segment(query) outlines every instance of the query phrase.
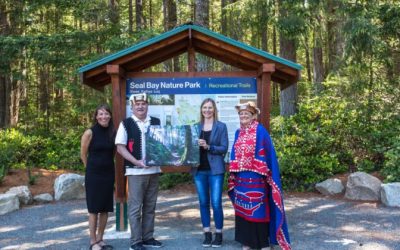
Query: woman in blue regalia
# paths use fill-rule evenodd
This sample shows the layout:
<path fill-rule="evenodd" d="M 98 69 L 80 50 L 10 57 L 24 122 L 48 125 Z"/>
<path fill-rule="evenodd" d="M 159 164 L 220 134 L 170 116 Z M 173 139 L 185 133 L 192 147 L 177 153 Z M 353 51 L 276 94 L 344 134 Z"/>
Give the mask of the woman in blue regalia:
<path fill-rule="evenodd" d="M 240 122 L 240 128 L 236 131 L 235 138 L 231 154 L 231 159 L 229 169 L 230 175 L 228 181 L 228 193 L 235 210 L 235 240 L 242 244 L 244 250 L 251 249 L 270 249 L 270 244 L 279 244 L 282 249 L 286 250 L 291 249 L 283 202 L 283 197 L 280 179 L 279 167 L 272 141 L 267 131 L 256 119 L 259 111 L 254 102 L 248 102 L 234 106 L 238 111 Z"/>

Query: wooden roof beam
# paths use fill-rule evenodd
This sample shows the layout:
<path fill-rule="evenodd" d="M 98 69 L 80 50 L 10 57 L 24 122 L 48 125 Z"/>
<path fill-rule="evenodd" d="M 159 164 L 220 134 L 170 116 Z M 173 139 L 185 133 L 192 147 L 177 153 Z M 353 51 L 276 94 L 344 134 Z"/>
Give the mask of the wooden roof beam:
<path fill-rule="evenodd" d="M 135 78 L 133 77 L 144 78 L 165 77 L 165 78 L 176 77 L 225 77 L 229 76 L 234 77 L 256 77 L 258 72 L 254 71 L 220 71 L 218 72 L 128 72 L 127 75 L 128 78 Z"/>
<path fill-rule="evenodd" d="M 123 57 L 117 59 L 109 63 L 110 64 L 124 64 L 129 63 L 129 61 L 135 60 L 146 55 L 153 53 L 157 51 L 164 50 L 168 48 L 169 47 L 174 47 L 175 45 L 176 44 L 186 40 L 188 36 L 187 32 L 181 32 L 183 33 L 178 33 L 177 35 L 167 38 L 167 39 L 157 43 L 148 46 L 131 53 Z"/>
<path fill-rule="evenodd" d="M 247 51 L 226 43 L 224 42 L 197 32 L 196 33 L 192 32 L 196 35 L 194 35 L 194 39 L 197 39 L 206 43 L 213 45 L 218 48 L 220 49 L 224 48 L 227 52 L 233 53 L 257 62 L 261 64 L 266 63 L 272 63 L 276 64 L 276 69 L 284 72 L 291 75 L 296 76 L 298 75 L 298 70 L 294 69 L 293 69 L 278 62 L 273 61 L 266 58 Z"/>
<path fill-rule="evenodd" d="M 171 59 L 172 57 L 169 55 L 165 55 L 167 56 L 159 57 L 158 60 L 153 61 L 151 66 L 142 65 L 138 67 L 136 67 L 135 66 L 134 71 L 139 71 L 143 70 L 152 66 L 154 66 L 167 60 L 167 59 Z M 178 50 L 176 54 L 177 56 L 186 52 L 186 49 L 182 49 L 179 52 Z"/>
<path fill-rule="evenodd" d="M 214 38 L 205 35 L 201 33 L 196 32 L 193 32 L 193 39 L 197 39 L 204 42 L 216 46 L 214 47 L 222 48 L 231 53 L 245 57 L 257 62 L 261 64 L 261 63 L 265 63 L 265 58 L 261 56 L 256 55 L 243 49 L 237 47 Z"/>
<path fill-rule="evenodd" d="M 84 72 L 84 76 L 86 79 L 100 74 L 106 72 L 106 65 L 103 65 L 93 69 L 86 72 Z"/>
<path fill-rule="evenodd" d="M 222 48 L 218 48 L 209 44 L 207 44 L 201 41 L 194 41 L 196 50 L 212 58 L 218 59 L 219 60 L 227 64 L 244 69 L 248 69 L 255 70 L 261 65 L 247 58 L 232 54 Z"/>
<path fill-rule="evenodd" d="M 175 56 L 177 56 L 185 52 L 186 50 L 186 43 L 179 43 L 181 44 L 176 44 L 173 47 L 147 55 L 142 58 L 138 58 L 134 61 L 124 65 L 124 66 L 127 70 L 128 71 L 137 71 L 140 69 L 144 69 L 157 64 Z"/>
<path fill-rule="evenodd" d="M 225 55 L 218 55 L 207 50 L 205 50 L 198 48 L 196 51 L 211 58 L 213 58 L 226 64 L 237 68 L 243 70 L 255 70 L 255 66 L 251 66 L 244 63 L 239 60 L 233 60 Z"/>

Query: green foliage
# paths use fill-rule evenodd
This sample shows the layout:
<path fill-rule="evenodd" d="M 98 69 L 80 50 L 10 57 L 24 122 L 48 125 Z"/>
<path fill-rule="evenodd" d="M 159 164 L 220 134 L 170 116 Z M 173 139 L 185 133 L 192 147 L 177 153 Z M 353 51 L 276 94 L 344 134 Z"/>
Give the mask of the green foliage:
<path fill-rule="evenodd" d="M 29 178 L 28 183 L 30 185 L 35 185 L 38 177 L 40 176 L 36 175 L 33 175 L 29 174 Z"/>
<path fill-rule="evenodd" d="M 283 177 L 283 184 L 287 189 L 306 190 L 312 189 L 314 184 L 339 173 L 358 171 L 372 172 L 382 170 L 381 174 L 386 177 L 387 181 L 398 180 L 400 177 L 397 163 L 400 157 L 398 138 L 400 131 L 400 124 L 398 112 L 399 108 L 397 103 L 389 95 L 385 98 L 375 99 L 372 103 L 368 101 L 369 93 L 361 89 L 357 91 L 352 85 L 355 78 L 332 78 L 325 82 L 325 90 L 318 96 L 311 97 L 306 94 L 299 106 L 299 112 L 294 116 L 287 118 L 277 117 L 272 120 L 272 134 L 278 156 Z"/>
<path fill-rule="evenodd" d="M 29 138 L 24 137 L 22 133 L 14 129 L 8 130 L 0 130 L 0 182 L 5 177 L 10 169 L 16 167 L 25 167 L 27 159 L 30 153 L 28 145 L 29 143 Z"/>
<path fill-rule="evenodd" d="M 335 126 L 331 116 L 334 109 L 334 103 L 322 98 L 317 98 L 301 104 L 299 113 L 289 118 L 276 117 L 272 122 L 273 137 L 281 168 L 283 185 L 288 189 L 303 190 L 308 190 L 312 188 L 314 184 L 334 174 L 343 172 L 347 169 L 341 160 L 341 155 L 346 153 L 341 151 L 339 143 L 335 138 L 334 130 Z"/>
<path fill-rule="evenodd" d="M 385 160 L 384 165 L 381 172 L 384 177 L 385 175 L 385 182 L 400 182 L 400 138 L 399 134 L 395 137 L 393 137 L 391 148 L 387 151 L 385 152 L 384 157 L 385 155 Z"/>
<path fill-rule="evenodd" d="M 6 137 L 5 131 L 4 130 L 0 130 L 0 182 L 1 182 L 8 172 L 11 167 L 11 165 L 15 160 L 15 155 L 14 153 L 18 147 L 16 144 L 11 144 L 10 142 L 10 138 Z"/>
<path fill-rule="evenodd" d="M 65 131 L 60 131 L 54 134 L 49 138 L 46 150 L 46 158 L 42 163 L 45 168 L 54 168 L 55 166 L 59 169 L 70 169 L 80 171 L 84 171 L 83 165 L 80 161 L 80 141 L 81 135 L 83 130 L 73 130 L 72 129 Z"/>
<path fill-rule="evenodd" d="M 191 174 L 187 173 L 165 173 L 160 175 L 160 184 L 159 186 L 161 190 L 169 189 L 179 184 L 183 183 L 187 183 L 191 182 L 192 178 Z"/>
<path fill-rule="evenodd" d="M 80 130 L 54 131 L 51 135 L 41 134 L 36 131 L 37 134 L 32 134 L 24 133 L 16 129 L 0 130 L 0 164 L 1 170 L 0 180 L 6 175 L 9 169 L 14 168 L 18 168 L 29 169 L 33 167 L 39 167 L 49 169 L 71 169 L 81 171 L 83 171 L 83 166 L 80 162 L 80 138 L 81 134 L 76 134 Z M 33 176 L 30 182 L 35 183 L 35 177 Z"/>
<path fill-rule="evenodd" d="M 170 161 L 170 159 L 173 159 L 171 150 L 161 143 L 152 137 L 148 137 L 146 143 L 146 147 L 154 149 L 155 150 L 150 150 L 146 156 L 147 160 L 151 161 L 155 161 L 155 164 Z"/>

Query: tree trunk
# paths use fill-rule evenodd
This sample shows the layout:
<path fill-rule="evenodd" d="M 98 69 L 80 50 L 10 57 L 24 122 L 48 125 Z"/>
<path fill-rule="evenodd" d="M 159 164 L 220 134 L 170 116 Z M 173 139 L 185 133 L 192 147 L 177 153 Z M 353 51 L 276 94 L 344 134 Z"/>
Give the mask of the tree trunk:
<path fill-rule="evenodd" d="M 129 33 L 133 33 L 133 3 L 132 1 L 134 0 L 129 0 L 128 15 L 129 22 L 128 26 L 129 25 L 128 29 Z"/>
<path fill-rule="evenodd" d="M 151 30 L 153 27 L 153 15 L 152 2 L 153 1 L 149 0 L 149 26 Z"/>
<path fill-rule="evenodd" d="M 145 22 L 143 12 L 143 1 L 141 0 L 136 0 L 136 30 L 139 31 L 145 27 Z"/>
<path fill-rule="evenodd" d="M 226 35 L 227 35 L 227 10 L 225 8 L 227 4 L 227 0 L 221 0 L 221 34 Z"/>
<path fill-rule="evenodd" d="M 2 65 L 3 69 L 0 74 L 0 128 L 5 128 L 9 126 L 10 122 L 10 113 L 9 109 L 10 105 L 11 83 L 9 76 L 6 72 L 10 72 L 9 65 Z M 0 1 L 0 35 L 5 36 L 9 35 L 10 31 L 10 25 L 8 19 L 8 14 L 7 7 L 5 1 Z"/>
<path fill-rule="evenodd" d="M 289 116 L 295 114 L 297 111 L 297 84 L 292 84 L 292 85 L 282 90 L 280 94 L 280 114 L 283 116 Z M 296 50 L 295 41 L 287 39 L 281 35 L 280 38 L 280 57 L 296 62 Z"/>
<path fill-rule="evenodd" d="M 113 27 L 113 30 L 117 31 L 119 34 L 119 18 L 120 20 L 119 14 L 118 5 L 118 0 L 109 0 L 109 15 L 110 21 Z"/>
<path fill-rule="evenodd" d="M 325 75 L 323 55 L 323 42 L 322 19 L 323 21 L 320 5 L 313 7 L 314 18 L 310 21 L 314 23 L 313 28 L 313 43 L 312 47 L 313 67 L 313 89 L 315 94 L 319 94 L 323 89 L 322 83 L 325 79 Z"/>
<path fill-rule="evenodd" d="M 324 64 L 323 60 L 322 47 L 317 45 L 315 45 L 313 49 L 313 70 L 314 74 L 313 79 L 314 89 L 316 93 L 320 93 L 323 88 L 322 83 L 323 82 L 325 77 L 324 74 Z"/>
<path fill-rule="evenodd" d="M 39 66 L 38 64 L 39 74 L 39 104 L 40 116 L 44 116 L 45 120 L 46 121 L 44 125 L 46 130 L 49 130 L 49 116 L 50 118 L 49 109 L 49 93 L 48 82 L 49 74 L 48 70 L 46 66 Z"/>
<path fill-rule="evenodd" d="M 172 0 L 167 0 L 171 2 L 169 5 L 170 8 L 168 9 L 169 29 L 172 29 L 176 27 L 177 25 L 177 8 L 176 1 Z M 179 57 L 174 57 L 173 60 L 173 68 L 174 72 L 179 72 L 180 70 L 180 68 Z"/>
<path fill-rule="evenodd" d="M 24 70 L 21 57 L 23 53 L 18 52 L 13 55 L 10 55 L 10 58 L 5 58 L 0 67 L 2 68 L 0 75 L 0 128 L 4 128 L 10 126 L 16 126 L 19 119 L 19 112 L 22 82 L 21 77 L 14 77 L 17 72 L 23 73 Z M 21 35 L 23 30 L 23 16 L 22 12 L 24 7 L 24 2 L 22 1 L 16 0 L 12 2 L 12 6 L 8 6 L 8 4 L 5 0 L 0 2 L 0 36 Z"/>
<path fill-rule="evenodd" d="M 238 13 L 235 13 L 235 9 L 232 13 L 232 11 L 230 11 L 228 19 L 228 23 L 233 24 L 229 26 L 229 29 L 228 34 L 232 39 L 241 41 L 243 36 L 243 31 L 241 23 L 239 18 L 237 18 Z M 236 3 L 238 1 L 236 0 L 229 0 L 230 2 L 230 4 Z"/>
<path fill-rule="evenodd" d="M 167 3 L 168 8 L 167 11 L 168 15 L 167 22 L 167 30 L 170 30 L 174 28 L 177 24 L 177 8 L 176 4 L 174 0 L 167 0 L 168 5 Z"/>
<path fill-rule="evenodd" d="M 276 31 L 276 27 L 274 24 L 273 28 L 273 32 L 272 36 L 273 42 L 273 49 L 272 53 L 275 55 L 277 55 L 277 36 Z"/>
<path fill-rule="evenodd" d="M 207 28 L 209 27 L 209 0 L 195 0 L 195 23 Z M 196 67 L 197 71 L 207 71 L 210 63 L 207 57 L 203 55 L 199 54 L 196 58 Z"/>
<path fill-rule="evenodd" d="M 209 26 L 209 0 L 195 0 L 195 20 L 196 24 L 198 24 L 206 28 L 210 27 Z"/>
<path fill-rule="evenodd" d="M 169 16 L 169 12 L 171 1 L 169 0 L 163 0 L 163 5 L 164 23 L 164 31 L 168 31 L 170 29 Z M 173 71 L 172 70 L 172 60 L 165 60 L 163 63 L 164 71 L 169 72 Z"/>
<path fill-rule="evenodd" d="M 163 0 L 164 6 L 163 10 L 164 16 L 164 27 L 165 31 L 167 31 L 173 29 L 177 24 L 177 11 L 176 2 L 173 0 Z M 170 71 L 179 72 L 180 70 L 179 57 L 174 57 L 173 59 L 165 61 L 164 63 L 164 67 L 166 71 Z"/>
<path fill-rule="evenodd" d="M 276 25 L 273 25 L 272 30 L 272 51 L 273 55 L 277 55 L 277 38 L 276 29 Z M 272 88 L 272 92 L 273 94 L 272 99 L 272 103 L 274 104 L 278 104 L 279 100 L 279 84 L 277 83 L 273 83 Z M 276 8 L 274 8 L 274 17 L 275 19 L 277 14 L 276 12 Z M 275 0 L 273 4 L 275 5 Z"/>
<path fill-rule="evenodd" d="M 168 31 L 168 5 L 169 1 L 167 0 L 162 0 L 163 5 L 162 3 L 163 17 L 164 17 L 163 20 L 163 25 L 164 31 Z"/>
<path fill-rule="evenodd" d="M 292 84 L 292 85 L 282 90 L 280 94 L 280 114 L 283 116 L 289 116 L 295 114 L 297 111 L 297 84 Z M 289 38 L 285 36 L 281 30 L 279 37 L 280 43 L 280 57 L 296 62 L 296 44 L 294 39 Z M 290 14 L 288 10 L 283 7 L 282 2 L 283 0 L 278 1 L 280 14 L 280 18 L 284 18 Z"/>
<path fill-rule="evenodd" d="M 12 85 L 11 93 L 10 110 L 10 126 L 13 127 L 17 125 L 19 118 L 20 103 L 21 97 L 22 88 L 21 87 L 21 80 L 13 80 Z"/>
<path fill-rule="evenodd" d="M 327 25 L 328 57 L 328 64 L 327 73 L 334 72 L 338 70 L 340 63 L 343 58 L 344 48 L 344 39 L 342 30 L 344 21 L 342 16 L 337 12 L 342 6 L 339 0 L 327 0 Z"/>
<path fill-rule="evenodd" d="M 392 77 L 390 78 L 388 78 L 392 81 L 398 81 L 398 80 L 400 76 L 400 51 L 397 50 L 392 48 L 391 51 L 392 59 L 393 63 L 392 70 Z"/>
<path fill-rule="evenodd" d="M 268 51 L 268 23 L 264 23 L 266 24 L 263 24 L 260 30 L 261 30 L 261 46 L 262 50 L 267 51 Z M 262 15 L 261 20 L 265 20 L 266 18 L 267 13 L 265 8 L 262 8 L 261 15 Z"/>
<path fill-rule="evenodd" d="M 10 78 L 6 75 L 0 75 L 0 128 L 5 128 L 9 126 L 10 124 L 10 108 L 9 110 L 10 105 L 11 85 Z"/>
<path fill-rule="evenodd" d="M 310 51 L 308 36 L 306 36 L 304 37 L 305 49 L 306 65 L 307 77 L 307 79 L 310 83 L 311 81 L 311 65 L 310 54 L 309 49 Z"/>

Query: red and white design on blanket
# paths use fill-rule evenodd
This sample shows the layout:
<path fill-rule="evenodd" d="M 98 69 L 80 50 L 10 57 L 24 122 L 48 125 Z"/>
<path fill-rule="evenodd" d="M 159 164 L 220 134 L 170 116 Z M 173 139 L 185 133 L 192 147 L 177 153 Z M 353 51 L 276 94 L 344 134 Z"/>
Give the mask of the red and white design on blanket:
<path fill-rule="evenodd" d="M 267 176 L 269 171 L 268 167 L 266 163 L 260 160 L 255 157 L 256 138 L 256 134 L 258 123 L 257 121 L 253 121 L 248 127 L 241 128 L 237 139 L 234 145 L 235 154 L 235 158 L 230 162 L 230 166 L 229 171 L 231 172 L 252 171 L 262 175 Z M 265 157 L 265 150 L 261 149 L 257 154 L 262 157 Z"/>

